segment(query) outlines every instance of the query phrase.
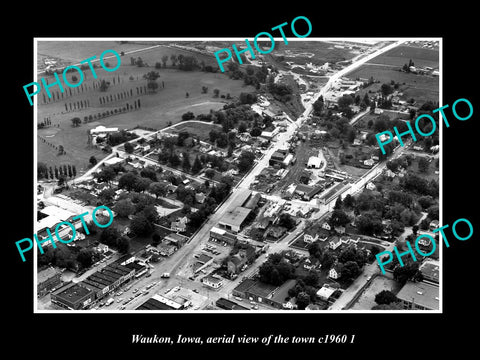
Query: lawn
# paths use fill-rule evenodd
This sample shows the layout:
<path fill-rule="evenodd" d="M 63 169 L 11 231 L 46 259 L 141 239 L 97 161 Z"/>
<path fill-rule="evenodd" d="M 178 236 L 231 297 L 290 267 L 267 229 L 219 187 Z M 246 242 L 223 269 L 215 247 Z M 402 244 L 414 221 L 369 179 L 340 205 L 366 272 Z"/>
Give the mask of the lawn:
<path fill-rule="evenodd" d="M 414 62 L 415 66 L 438 68 L 439 64 L 439 51 L 425 48 L 406 46 L 399 46 L 381 55 L 376 57 L 367 63 L 391 65 L 401 67 L 411 59 Z"/>
<path fill-rule="evenodd" d="M 83 87 L 73 88 L 66 87 L 63 96 L 57 86 L 50 89 L 58 92 L 61 98 L 43 105 L 44 91 L 36 96 L 38 107 L 38 123 L 42 122 L 47 118 L 51 119 L 52 127 L 38 130 L 37 134 L 56 146 L 63 145 L 67 155 L 57 156 L 58 151 L 38 140 L 38 160 L 50 166 L 65 164 L 76 165 L 78 175 L 88 169 L 88 159 L 93 155 L 99 160 L 106 155 L 97 149 L 87 147 L 87 131 L 99 125 L 124 129 L 132 128 L 139 125 L 162 130 L 169 122 L 174 123 L 181 121 L 181 116 L 189 110 L 196 115 L 208 113 L 211 109 L 220 110 L 227 101 L 219 98 L 213 98 L 213 89 L 218 88 L 221 96 L 229 93 L 234 99 L 242 92 L 251 92 L 255 89 L 250 86 L 244 86 L 242 81 L 230 79 L 222 73 L 209 73 L 197 71 L 188 72 L 170 68 L 139 67 L 130 65 L 128 54 L 122 60 L 120 68 L 110 74 L 99 68 L 95 69 L 99 79 L 93 79 L 91 71 L 84 71 L 85 77 Z M 39 46 L 39 54 L 53 54 L 57 57 L 64 57 L 66 53 L 70 54 L 70 60 L 74 62 L 79 58 L 87 58 L 91 52 L 99 52 L 101 46 L 107 44 L 103 49 L 113 49 L 121 51 L 115 42 L 87 42 L 75 44 L 77 52 L 68 53 L 72 45 L 64 43 Z M 136 99 L 141 100 L 141 107 L 135 110 L 124 112 L 87 123 L 82 122 L 85 117 L 124 107 L 128 103 L 131 107 Z M 137 94 L 137 88 L 143 88 L 146 84 L 143 75 L 151 71 L 156 71 L 161 75 L 157 82 L 160 86 L 155 94 Z M 134 55 L 153 60 L 155 56 L 160 60 L 164 46 L 145 52 L 139 52 Z M 93 84 L 98 84 L 101 79 L 109 80 L 110 86 L 106 92 L 100 92 L 99 88 L 93 89 Z M 90 106 L 81 110 L 70 108 L 70 104 L 88 100 Z M 81 127 L 73 128 L 70 120 L 78 116 L 82 121 Z M 100 97 L 111 97 L 112 101 L 100 104 Z M 201 94 L 202 86 L 208 86 L 207 94 Z M 47 78 L 50 84 L 54 82 L 54 77 L 41 75 Z M 125 93 L 129 95 L 117 100 L 116 96 Z M 143 45 L 129 48 L 147 47 Z M 194 55 L 199 58 L 205 55 Z M 168 51 L 174 51 L 168 47 Z"/>
<path fill-rule="evenodd" d="M 168 132 L 176 134 L 182 131 L 186 131 L 191 134 L 197 135 L 201 141 L 209 141 L 209 132 L 213 129 L 221 130 L 221 126 L 216 124 L 211 123 L 193 122 L 182 122 L 168 130 Z"/>
<path fill-rule="evenodd" d="M 388 277 L 384 276 L 378 276 L 373 279 L 368 287 L 363 291 L 362 295 L 358 298 L 350 309 L 353 310 L 369 310 L 376 305 L 375 300 L 375 295 L 384 290 L 389 290 L 396 294 L 400 291 L 401 285 L 394 280 Z"/>
<path fill-rule="evenodd" d="M 390 83 L 392 80 L 402 85 L 400 89 L 403 93 L 402 99 L 407 100 L 413 97 L 418 103 L 423 103 L 429 100 L 438 102 L 439 98 L 439 78 L 425 75 L 419 75 L 398 71 L 398 67 L 382 65 L 375 65 L 367 63 L 347 75 L 351 79 L 360 78 L 370 79 L 372 77 L 381 84 L 386 83 Z"/>

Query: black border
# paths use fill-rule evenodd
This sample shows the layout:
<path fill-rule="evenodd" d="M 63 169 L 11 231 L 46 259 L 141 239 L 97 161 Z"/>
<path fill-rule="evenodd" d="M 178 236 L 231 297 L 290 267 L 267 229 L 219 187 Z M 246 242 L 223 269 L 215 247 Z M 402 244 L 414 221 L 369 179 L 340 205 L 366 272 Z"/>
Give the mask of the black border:
<path fill-rule="evenodd" d="M 112 4 L 72 9 L 61 8 L 39 9 L 23 16 L 21 30 L 13 36 L 12 29 L 6 29 L 7 47 L 14 50 L 14 55 L 9 55 L 4 69 L 8 74 L 7 99 L 8 117 L 4 119 L 4 134 L 10 147 L 4 152 L 4 207 L 9 206 L 4 222 L 6 252 L 3 258 L 7 259 L 4 314 L 15 316 L 8 325 L 8 346 L 24 344 L 35 351 L 40 358 L 75 352 L 97 356 L 101 354 L 127 354 L 178 355 L 181 348 L 199 354 L 231 356 L 238 347 L 248 356 L 286 350 L 307 351 L 314 356 L 350 353 L 374 356 L 398 353 L 407 356 L 426 352 L 420 356 L 427 356 L 451 345 L 461 345 L 464 351 L 473 345 L 473 333 L 465 326 L 475 313 L 476 274 L 474 268 L 478 246 L 478 216 L 472 205 L 476 202 L 477 134 L 478 94 L 474 90 L 478 82 L 475 53 L 477 45 L 475 36 L 477 20 L 473 18 L 474 8 L 457 7 L 439 12 L 419 3 L 374 4 L 364 3 L 356 5 L 315 3 L 306 9 L 294 4 L 278 4 L 262 9 L 255 3 L 240 4 L 208 3 L 194 9 L 187 4 L 179 4 L 177 9 L 162 4 L 150 5 L 130 11 L 125 6 Z M 464 242 L 452 240 L 450 249 L 443 249 L 444 313 L 440 314 L 279 314 L 139 314 L 33 314 L 32 292 L 33 286 L 32 256 L 22 263 L 14 242 L 33 233 L 32 189 L 33 185 L 33 109 L 26 101 L 22 86 L 33 81 L 33 38 L 54 36 L 95 37 L 124 36 L 147 37 L 252 37 L 256 34 L 301 15 L 308 16 L 313 26 L 311 37 L 443 36 L 443 104 L 452 104 L 457 98 L 468 98 L 474 106 L 474 116 L 466 122 L 452 120 L 448 129 L 444 127 L 443 172 L 444 225 L 463 217 L 469 219 L 475 227 L 474 237 Z M 356 334 L 355 343 L 350 345 L 265 346 L 261 345 L 234 346 L 230 345 L 190 346 L 133 345 L 130 338 L 133 333 L 166 335 L 219 336 L 232 334 L 263 337 L 270 334 L 288 336 L 319 336 L 323 334 Z"/>

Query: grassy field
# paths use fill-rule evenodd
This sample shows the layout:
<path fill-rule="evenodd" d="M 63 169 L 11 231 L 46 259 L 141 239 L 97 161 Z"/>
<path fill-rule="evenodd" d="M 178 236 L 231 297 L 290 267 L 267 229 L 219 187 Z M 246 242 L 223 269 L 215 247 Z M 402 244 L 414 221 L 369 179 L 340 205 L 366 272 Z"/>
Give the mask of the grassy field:
<path fill-rule="evenodd" d="M 429 100 L 432 101 L 439 101 L 439 78 L 437 77 L 416 75 L 415 74 L 398 71 L 398 68 L 384 65 L 378 65 L 366 64 L 348 74 L 348 77 L 353 79 L 358 78 L 364 78 L 368 79 L 373 76 L 374 80 L 381 82 L 378 86 L 384 83 L 389 83 L 393 80 L 398 83 L 402 84 L 400 90 L 404 94 L 402 98 L 407 99 L 413 98 L 419 103 L 423 103 Z M 373 85 L 366 89 L 374 91 Z"/>
<path fill-rule="evenodd" d="M 176 126 L 167 131 L 174 133 L 178 133 L 182 131 L 186 131 L 190 133 L 198 136 L 200 140 L 205 141 L 209 141 L 209 134 L 212 129 L 216 129 L 221 130 L 221 126 L 216 124 L 194 122 L 196 123 L 190 123 L 180 123 Z"/>
<path fill-rule="evenodd" d="M 56 156 L 58 151 L 39 140 L 38 145 L 38 160 L 52 166 L 67 163 L 76 165 L 78 172 L 85 171 L 88 167 L 88 160 L 92 155 L 100 159 L 106 155 L 97 149 L 87 149 L 87 131 L 99 125 L 108 127 L 131 128 L 140 125 L 158 129 L 164 128 L 169 122 L 176 123 L 180 121 L 182 115 L 188 111 L 192 111 L 195 115 L 208 113 L 210 109 L 217 110 L 223 107 L 225 102 L 220 99 L 213 99 L 211 91 L 215 88 L 220 89 L 220 94 L 230 93 L 234 97 L 238 96 L 242 91 L 253 91 L 252 87 L 245 87 L 241 81 L 231 80 L 224 75 L 200 72 L 186 72 L 170 69 L 161 69 L 161 77 L 158 81 L 161 87 L 161 81 L 165 82 L 165 88 L 160 88 L 157 93 L 134 96 L 127 100 L 114 101 L 104 105 L 99 104 L 97 97 L 135 88 L 135 85 L 145 85 L 145 80 L 135 80 L 131 82 L 121 82 L 104 93 L 94 90 L 89 90 L 79 95 L 78 99 L 89 100 L 92 106 L 87 109 L 65 112 L 65 104 L 77 99 L 75 96 L 53 103 L 38 106 L 38 121 L 42 122 L 47 116 L 55 127 L 38 130 L 38 135 L 55 145 L 63 145 L 68 155 Z M 123 107 L 128 102 L 131 106 L 136 99 L 141 99 L 141 109 L 123 113 L 86 123 L 82 122 L 85 116 L 101 113 L 107 110 Z M 141 73 L 145 73 L 153 69 L 140 68 L 129 66 L 129 70 L 126 75 L 122 74 L 120 78 Z M 76 128 L 72 127 L 71 120 L 75 117 L 79 117 L 82 121 L 81 126 Z M 201 94 L 201 86 L 208 86 L 211 90 L 206 94 Z M 190 97 L 184 96 L 187 91 Z"/>
<path fill-rule="evenodd" d="M 57 150 L 40 141 L 38 143 L 38 161 L 43 162 L 50 166 L 65 164 L 75 164 L 79 175 L 88 168 L 88 160 L 92 155 L 99 159 L 105 156 L 99 149 L 87 148 L 87 131 L 99 125 L 108 127 L 131 128 L 139 125 L 157 129 L 164 128 L 169 122 L 174 123 L 181 121 L 181 115 L 190 110 L 196 115 L 209 113 L 210 109 L 216 110 L 222 108 L 227 101 L 220 98 L 213 98 L 213 89 L 218 88 L 221 96 L 228 93 L 235 99 L 242 92 L 251 92 L 255 89 L 250 86 L 244 86 L 242 81 L 230 79 L 222 73 L 209 73 L 197 71 L 182 71 L 172 68 L 155 69 L 153 65 L 166 51 L 178 53 L 184 51 L 160 46 L 150 51 L 135 53 L 135 57 L 140 56 L 152 66 L 148 67 L 131 66 L 129 55 L 123 56 L 120 68 L 113 72 L 107 72 L 100 68 L 95 69 L 99 79 L 94 79 L 90 70 L 84 71 L 85 77 L 82 89 L 65 87 L 63 98 L 57 85 L 50 90 L 59 92 L 60 98 L 43 105 L 43 91 L 36 96 L 38 107 L 38 123 L 49 117 L 53 127 L 38 130 L 38 135 L 54 145 L 63 145 L 67 154 L 58 157 Z M 38 50 L 39 54 L 51 55 L 75 62 L 107 49 L 114 49 L 118 51 L 146 47 L 146 45 L 132 44 L 118 44 L 114 42 L 91 42 L 75 43 L 74 49 L 68 44 L 61 42 L 43 44 Z M 84 117 L 124 107 L 128 103 L 131 107 L 138 98 L 141 102 L 141 108 L 133 111 L 124 112 L 87 123 L 83 123 Z M 151 71 L 156 71 L 161 75 L 157 81 L 159 87 L 156 93 L 137 93 L 137 88 L 143 88 L 147 82 L 142 76 Z M 111 83 L 106 93 L 92 87 L 94 83 L 98 84 L 103 78 Z M 89 100 L 90 107 L 70 110 L 69 104 Z M 70 120 L 78 116 L 82 121 L 81 127 L 73 128 Z M 112 101 L 101 104 L 99 98 L 112 96 Z M 54 76 L 39 75 L 39 79 L 44 76 L 50 84 L 54 82 Z M 125 92 L 129 94 L 121 100 L 115 96 Z M 209 91 L 205 94 L 201 93 L 202 86 L 207 86 Z M 198 59 L 207 56 L 195 54 Z M 68 75 L 70 81 L 72 75 Z"/>
<path fill-rule="evenodd" d="M 406 63 L 408 63 L 411 58 L 415 65 L 416 66 L 438 68 L 439 64 L 439 51 L 430 49 L 408 46 L 399 46 L 369 61 L 368 63 L 390 65 L 398 67 L 402 67 Z"/>

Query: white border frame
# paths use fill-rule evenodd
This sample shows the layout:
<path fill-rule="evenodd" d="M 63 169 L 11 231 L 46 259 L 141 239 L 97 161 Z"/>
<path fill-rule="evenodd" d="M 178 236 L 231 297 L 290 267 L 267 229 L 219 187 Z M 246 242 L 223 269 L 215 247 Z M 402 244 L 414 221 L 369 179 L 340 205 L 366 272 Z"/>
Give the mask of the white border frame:
<path fill-rule="evenodd" d="M 33 307 L 34 313 L 47 314 L 59 313 L 64 314 L 172 314 L 248 314 L 252 315 L 259 314 L 351 314 L 413 314 L 443 314 L 443 243 L 439 240 L 439 258 L 440 266 L 439 289 L 439 310 L 315 310 L 311 311 L 305 310 L 198 310 L 76 310 L 48 310 L 38 309 L 37 286 L 37 246 L 33 246 L 34 296 Z M 34 62 L 34 82 L 37 82 L 38 74 L 37 68 L 38 46 L 38 41 L 136 41 L 174 41 L 178 42 L 187 41 L 246 41 L 244 37 L 212 37 L 208 38 L 192 37 L 184 38 L 170 37 L 166 38 L 122 37 L 100 38 L 86 37 L 65 38 L 59 37 L 45 38 L 33 38 Z M 288 38 L 288 41 L 349 41 L 361 43 L 361 39 L 376 41 L 439 41 L 439 105 L 443 107 L 443 37 L 330 37 L 326 38 L 312 37 L 304 38 Z M 34 217 L 34 229 L 36 232 L 37 216 L 37 187 L 38 183 L 37 174 L 38 152 L 37 135 L 37 111 L 38 101 L 34 100 L 34 166 L 33 170 L 34 176 L 34 201 L 33 205 Z M 443 223 L 443 122 L 439 120 L 439 142 L 440 146 L 439 157 L 439 201 L 440 211 L 439 218 L 441 227 Z M 274 41 L 283 41 L 282 37 L 274 37 Z M 149 46 L 138 50 L 138 52 L 148 50 Z M 265 38 L 258 41 L 270 41 Z"/>

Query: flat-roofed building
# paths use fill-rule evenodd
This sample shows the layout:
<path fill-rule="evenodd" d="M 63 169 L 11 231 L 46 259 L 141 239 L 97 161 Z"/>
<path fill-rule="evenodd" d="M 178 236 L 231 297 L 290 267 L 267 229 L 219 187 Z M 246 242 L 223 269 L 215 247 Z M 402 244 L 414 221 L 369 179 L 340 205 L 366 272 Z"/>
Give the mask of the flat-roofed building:
<path fill-rule="evenodd" d="M 396 296 L 402 304 L 404 309 L 413 310 L 439 310 L 439 287 L 423 282 L 407 282 Z"/>
<path fill-rule="evenodd" d="M 95 293 L 94 289 L 89 286 L 82 283 L 75 283 L 71 282 L 51 293 L 51 302 L 63 308 L 71 310 L 79 310 L 84 309 L 90 305 L 95 299 Z"/>
<path fill-rule="evenodd" d="M 241 207 L 243 206 L 239 206 L 235 208 L 226 212 L 218 222 L 219 227 L 233 232 L 237 234 L 240 230 L 244 222 L 250 213 L 252 209 Z"/>
<path fill-rule="evenodd" d="M 432 283 L 437 284 L 439 283 L 439 261 L 437 260 L 429 259 L 425 259 L 419 268 L 419 270 L 421 273 L 423 277 L 423 281 Z"/>
<path fill-rule="evenodd" d="M 230 245 L 232 245 L 237 241 L 237 237 L 235 234 L 231 233 L 226 230 L 215 227 L 212 227 L 210 231 L 210 237 L 217 240 L 226 242 Z"/>

